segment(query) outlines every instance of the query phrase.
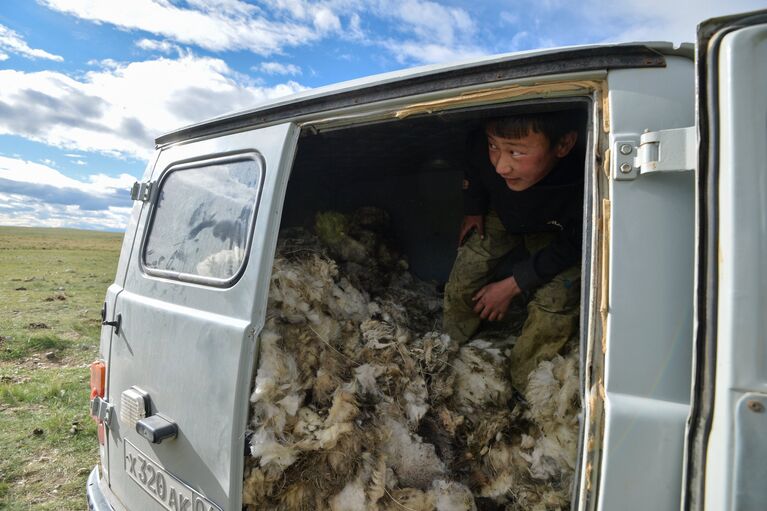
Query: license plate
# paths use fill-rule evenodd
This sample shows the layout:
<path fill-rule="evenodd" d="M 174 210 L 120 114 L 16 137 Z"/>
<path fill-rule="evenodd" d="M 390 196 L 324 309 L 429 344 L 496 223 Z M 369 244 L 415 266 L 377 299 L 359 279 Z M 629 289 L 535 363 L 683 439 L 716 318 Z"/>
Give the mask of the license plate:
<path fill-rule="evenodd" d="M 125 449 L 125 469 L 130 478 L 134 481 L 168 511 L 222 511 L 219 507 L 208 500 L 196 491 L 168 472 L 141 452 L 132 444 L 127 439 L 124 443 Z"/>

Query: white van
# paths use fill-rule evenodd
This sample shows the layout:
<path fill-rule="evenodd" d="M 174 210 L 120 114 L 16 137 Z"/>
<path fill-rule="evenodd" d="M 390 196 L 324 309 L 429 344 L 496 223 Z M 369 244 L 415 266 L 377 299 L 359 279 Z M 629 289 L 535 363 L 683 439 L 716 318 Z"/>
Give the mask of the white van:
<path fill-rule="evenodd" d="M 763 268 L 767 255 L 767 11 L 710 20 L 700 25 L 698 45 L 626 44 L 535 51 L 391 73 L 316 90 L 178 130 L 157 139 L 155 155 L 133 193 L 135 204 L 125 235 L 115 280 L 105 299 L 99 359 L 91 369 L 92 413 L 99 423 L 100 461 L 86 484 L 90 510 L 242 510 L 243 475 L 249 405 L 278 231 L 321 209 L 345 209 L 372 204 L 389 210 L 413 272 L 425 279 L 444 280 L 453 258 L 456 227 L 460 220 L 460 168 L 450 162 L 467 131 L 482 115 L 542 109 L 578 109 L 587 117 L 580 351 L 580 443 L 571 508 L 579 510 L 762 510 L 767 506 L 767 273 Z M 230 252 L 214 272 L 199 272 L 199 262 L 224 249 Z"/>

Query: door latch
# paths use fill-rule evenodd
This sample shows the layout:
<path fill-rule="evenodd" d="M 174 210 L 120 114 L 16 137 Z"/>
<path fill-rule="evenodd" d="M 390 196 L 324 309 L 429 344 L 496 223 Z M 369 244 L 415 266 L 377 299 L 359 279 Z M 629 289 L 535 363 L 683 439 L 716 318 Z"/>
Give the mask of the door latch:
<path fill-rule="evenodd" d="M 119 335 L 121 324 L 121 315 L 122 314 L 118 313 L 115 321 L 106 321 L 107 311 L 107 306 L 106 301 L 102 307 L 101 312 L 102 326 L 110 326 L 114 328 L 114 333 Z"/>

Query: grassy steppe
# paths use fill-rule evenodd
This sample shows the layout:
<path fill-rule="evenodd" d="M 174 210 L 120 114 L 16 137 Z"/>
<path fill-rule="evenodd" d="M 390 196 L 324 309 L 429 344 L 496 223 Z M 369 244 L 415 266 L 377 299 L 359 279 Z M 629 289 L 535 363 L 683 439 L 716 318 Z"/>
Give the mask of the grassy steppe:
<path fill-rule="evenodd" d="M 89 383 L 88 364 L 97 356 L 100 328 L 100 310 L 107 288 L 114 278 L 123 234 L 61 229 L 0 227 L 0 509 L 6 510 L 80 510 L 85 508 L 85 483 L 89 472 L 98 461 L 96 427 L 88 413 Z"/>

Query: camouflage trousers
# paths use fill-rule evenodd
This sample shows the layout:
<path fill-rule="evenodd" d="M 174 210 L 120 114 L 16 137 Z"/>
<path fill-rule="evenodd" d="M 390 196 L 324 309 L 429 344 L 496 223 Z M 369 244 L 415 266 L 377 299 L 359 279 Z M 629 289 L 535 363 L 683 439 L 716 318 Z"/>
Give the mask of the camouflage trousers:
<path fill-rule="evenodd" d="M 492 213 L 485 216 L 485 235 L 483 240 L 477 233 L 471 234 L 464 244 L 460 247 L 445 290 L 443 328 L 453 339 L 463 343 L 470 339 L 480 328 L 482 320 L 474 311 L 473 295 L 485 285 L 510 275 L 510 271 L 504 275 L 502 266 L 508 266 L 509 255 L 518 252 L 522 254 L 534 252 L 550 243 L 556 233 L 535 233 L 520 235 L 508 234 L 496 214 Z M 520 297 L 514 300 L 526 300 L 526 316 L 519 336 L 511 352 L 509 370 L 514 387 L 521 391 L 525 390 L 528 375 L 540 362 L 554 357 L 570 339 L 578 335 L 580 304 L 580 267 L 576 265 L 566 269 L 525 298 Z"/>

